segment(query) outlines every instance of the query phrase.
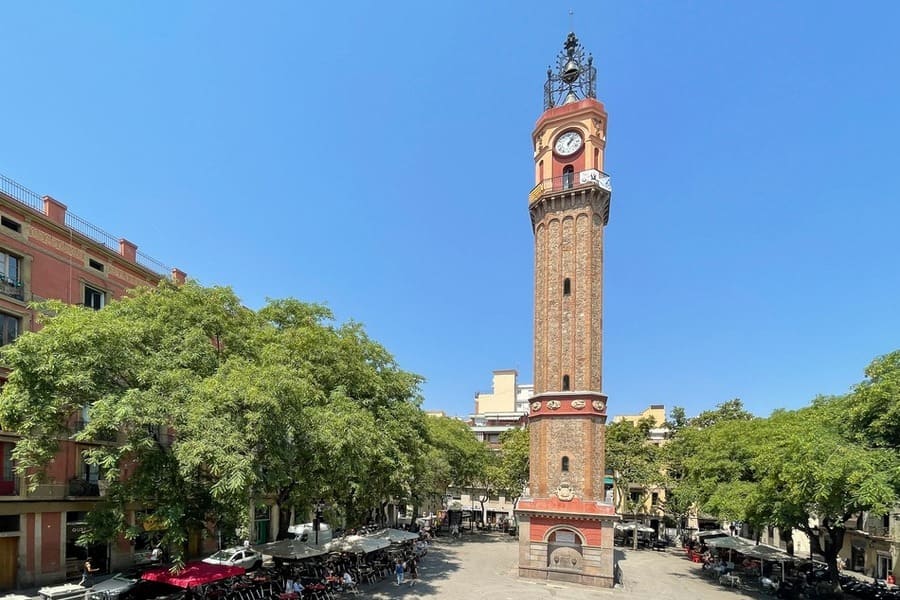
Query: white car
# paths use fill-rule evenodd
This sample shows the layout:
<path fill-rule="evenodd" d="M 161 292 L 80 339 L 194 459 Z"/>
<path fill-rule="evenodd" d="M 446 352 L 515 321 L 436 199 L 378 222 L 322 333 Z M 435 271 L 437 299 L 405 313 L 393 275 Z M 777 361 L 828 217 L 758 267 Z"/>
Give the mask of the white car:
<path fill-rule="evenodd" d="M 220 550 L 201 562 L 212 564 L 242 567 L 246 569 L 254 569 L 260 567 L 263 561 L 263 555 L 249 548 L 241 547 L 235 547 Z"/>

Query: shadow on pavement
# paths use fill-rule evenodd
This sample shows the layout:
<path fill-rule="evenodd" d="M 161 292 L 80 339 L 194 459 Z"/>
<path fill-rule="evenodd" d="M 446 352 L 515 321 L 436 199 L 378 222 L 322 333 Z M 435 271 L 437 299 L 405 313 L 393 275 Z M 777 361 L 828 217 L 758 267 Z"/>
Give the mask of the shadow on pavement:
<path fill-rule="evenodd" d="M 451 573 L 459 570 L 462 563 L 458 558 L 455 547 L 464 543 L 453 539 L 449 544 L 445 538 L 437 538 L 429 547 L 427 554 L 418 562 L 418 578 L 413 585 L 408 578 L 400 587 L 396 585 L 394 575 L 373 584 L 364 584 L 359 587 L 362 595 L 380 599 L 387 598 L 413 598 L 423 596 L 434 595 L 437 591 L 430 583 L 431 581 L 447 579 Z"/>

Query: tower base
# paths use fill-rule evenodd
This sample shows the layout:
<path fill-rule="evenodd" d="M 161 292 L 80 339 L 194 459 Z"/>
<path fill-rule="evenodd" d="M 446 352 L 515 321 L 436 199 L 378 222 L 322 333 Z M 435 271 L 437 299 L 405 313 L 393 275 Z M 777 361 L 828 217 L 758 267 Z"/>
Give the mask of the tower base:
<path fill-rule="evenodd" d="M 574 583 L 599 587 L 613 587 L 615 583 L 614 536 L 614 523 L 619 519 L 612 506 L 594 502 L 584 503 L 577 500 L 564 502 L 556 498 L 541 499 L 522 499 L 516 511 L 519 531 L 519 577 Z"/>

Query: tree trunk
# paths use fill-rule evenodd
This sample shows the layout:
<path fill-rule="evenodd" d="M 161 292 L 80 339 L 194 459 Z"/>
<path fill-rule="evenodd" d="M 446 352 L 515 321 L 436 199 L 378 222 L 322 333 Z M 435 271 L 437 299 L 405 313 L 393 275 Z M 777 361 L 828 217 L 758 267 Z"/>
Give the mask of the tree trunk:
<path fill-rule="evenodd" d="M 823 519 L 819 529 L 825 533 L 824 548 L 822 545 L 820 536 L 816 534 L 812 528 L 806 527 L 801 529 L 806 533 L 810 540 L 811 547 L 814 552 L 822 555 L 828 567 L 829 579 L 832 592 L 836 593 L 840 593 L 841 589 L 837 564 L 837 557 L 843 544 L 845 530 L 843 526 L 831 526 L 831 519 Z"/>

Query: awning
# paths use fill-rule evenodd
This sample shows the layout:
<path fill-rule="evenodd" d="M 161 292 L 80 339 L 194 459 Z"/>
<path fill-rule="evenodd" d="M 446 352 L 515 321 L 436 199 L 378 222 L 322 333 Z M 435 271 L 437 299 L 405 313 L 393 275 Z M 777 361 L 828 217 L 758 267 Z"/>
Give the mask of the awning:
<path fill-rule="evenodd" d="M 274 558 L 289 561 L 298 561 L 326 554 L 327 552 L 323 547 L 311 545 L 296 539 L 287 539 L 254 546 L 253 549 L 258 552 L 265 555 L 270 555 Z"/>
<path fill-rule="evenodd" d="M 246 571 L 243 567 L 210 564 L 202 562 L 190 562 L 185 565 L 184 569 L 174 574 L 166 566 L 149 569 L 141 574 L 142 579 L 171 585 L 186 589 L 237 576 L 243 575 Z"/>
<path fill-rule="evenodd" d="M 623 523 L 616 523 L 614 526 L 615 529 L 621 531 L 632 531 L 636 530 L 640 533 L 653 533 L 656 531 L 654 529 L 648 526 L 639 523 L 633 522 L 627 522 Z"/>
<path fill-rule="evenodd" d="M 387 528 L 389 529 L 380 530 L 366 537 L 387 539 L 392 543 L 398 543 L 407 541 L 418 540 L 419 534 L 393 528 Z"/>
<path fill-rule="evenodd" d="M 719 537 L 730 536 L 730 532 L 722 529 L 717 529 L 715 530 L 711 530 L 699 531 L 696 535 L 697 539 L 706 538 L 715 538 Z"/>
<path fill-rule="evenodd" d="M 790 560 L 794 560 L 794 557 L 785 552 L 781 549 L 766 545 L 757 545 L 750 548 L 740 550 L 741 553 L 747 556 L 764 560 L 780 562 Z"/>
<path fill-rule="evenodd" d="M 751 548 L 756 544 L 751 540 L 736 536 L 725 536 L 706 540 L 707 546 L 723 549 L 731 549 L 736 550 L 742 553 L 747 549 Z"/>
<path fill-rule="evenodd" d="M 358 554 L 367 554 L 390 546 L 390 541 L 385 538 L 365 537 L 356 535 L 335 539 L 324 546 L 325 550 L 332 552 L 346 552 Z"/>

